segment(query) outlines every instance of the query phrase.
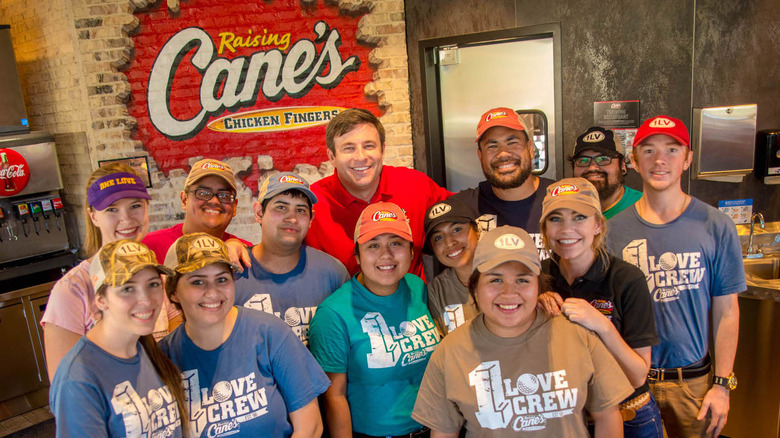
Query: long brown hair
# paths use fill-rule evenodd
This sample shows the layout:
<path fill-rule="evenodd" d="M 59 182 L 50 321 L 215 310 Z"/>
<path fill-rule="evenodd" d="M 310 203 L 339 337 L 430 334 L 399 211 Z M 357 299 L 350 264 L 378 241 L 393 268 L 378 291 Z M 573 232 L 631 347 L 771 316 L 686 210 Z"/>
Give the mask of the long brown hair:
<path fill-rule="evenodd" d="M 137 175 L 137 172 L 127 165 L 122 163 L 113 163 L 96 169 L 91 175 L 86 184 L 85 193 L 85 223 L 86 232 L 84 248 L 86 255 L 90 257 L 96 253 L 102 246 L 102 236 L 99 228 L 93 224 L 89 214 L 93 209 L 89 206 L 88 197 L 89 188 L 100 178 L 115 173 L 125 172 Z"/>

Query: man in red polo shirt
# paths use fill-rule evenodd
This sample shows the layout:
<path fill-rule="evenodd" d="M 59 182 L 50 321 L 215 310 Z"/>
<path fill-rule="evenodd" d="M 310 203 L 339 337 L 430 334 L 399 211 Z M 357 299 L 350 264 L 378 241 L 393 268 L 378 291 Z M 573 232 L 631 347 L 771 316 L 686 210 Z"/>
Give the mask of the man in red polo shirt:
<path fill-rule="evenodd" d="M 306 243 L 331 255 L 343 263 L 352 276 L 360 270 L 354 255 L 354 232 L 359 215 L 369 204 L 381 201 L 396 203 L 405 211 L 412 230 L 414 251 L 410 272 L 422 277 L 423 273 L 421 254 L 424 238 L 424 214 L 430 206 L 449 197 L 451 193 L 438 185 L 426 175 L 416 170 L 403 167 L 383 166 L 385 131 L 380 121 L 369 111 L 362 109 L 349 109 L 340 113 L 329 122 L 326 132 L 328 155 L 335 168 L 334 174 L 315 183 L 310 187 L 320 201 L 314 205 L 315 217 L 306 238 Z"/>

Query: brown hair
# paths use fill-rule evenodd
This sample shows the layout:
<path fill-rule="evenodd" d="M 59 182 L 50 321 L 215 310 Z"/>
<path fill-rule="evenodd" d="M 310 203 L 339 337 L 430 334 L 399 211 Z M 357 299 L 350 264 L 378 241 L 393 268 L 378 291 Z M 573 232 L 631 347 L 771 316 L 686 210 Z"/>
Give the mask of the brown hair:
<path fill-rule="evenodd" d="M 474 269 L 474 270 L 469 278 L 468 285 L 468 289 L 471 296 L 474 301 L 475 305 L 479 311 L 479 305 L 476 298 L 476 291 L 478 283 L 482 273 L 478 269 Z M 539 295 L 547 291 L 551 290 L 551 278 L 548 274 L 541 273 L 537 276 L 538 288 L 537 294 Z"/>
<path fill-rule="evenodd" d="M 367 124 L 374 126 L 378 133 L 380 138 L 381 147 L 384 148 L 385 140 L 385 130 L 382 124 L 376 116 L 368 110 L 357 108 L 351 108 L 337 114 L 328 124 L 326 130 L 326 145 L 328 150 L 335 155 L 335 144 L 334 139 L 349 132 L 358 125 Z"/>
<path fill-rule="evenodd" d="M 86 233 L 84 247 L 86 254 L 90 257 L 96 253 L 102 246 L 102 236 L 99 228 L 93 224 L 90 218 L 90 213 L 93 209 L 89 206 L 88 199 L 88 194 L 89 188 L 100 178 L 115 173 L 125 172 L 138 175 L 132 168 L 125 164 L 121 163 L 113 163 L 96 169 L 91 175 L 86 184 L 85 197 L 85 205 Z"/>
<path fill-rule="evenodd" d="M 594 214 L 596 221 L 601 227 L 601 231 L 599 234 L 595 235 L 592 244 L 592 250 L 596 253 L 597 257 L 601 258 L 605 265 L 609 257 L 606 245 L 606 239 L 608 232 L 607 220 L 606 219 L 602 212 L 599 211 Z M 547 218 L 546 218 L 540 222 L 540 232 L 542 236 L 544 248 L 549 253 L 551 258 L 557 263 L 559 258 L 550 248 L 549 241 L 547 237 Z"/>
<path fill-rule="evenodd" d="M 169 389 L 174 397 L 179 411 L 182 432 L 184 436 L 190 435 L 186 432 L 189 428 L 187 421 L 188 415 L 182 380 L 180 371 L 172 361 L 162 351 L 152 335 L 144 335 L 139 338 L 142 347 L 146 353 L 160 378 Z M 96 295 L 104 296 L 108 286 L 103 284 L 96 292 Z"/>

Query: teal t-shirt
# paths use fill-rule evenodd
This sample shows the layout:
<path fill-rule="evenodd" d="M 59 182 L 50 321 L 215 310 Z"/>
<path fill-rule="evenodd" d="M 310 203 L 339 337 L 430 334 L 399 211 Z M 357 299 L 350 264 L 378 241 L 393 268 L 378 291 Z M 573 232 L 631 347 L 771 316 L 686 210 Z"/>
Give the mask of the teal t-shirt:
<path fill-rule="evenodd" d="M 607 210 L 603 211 L 603 214 L 607 220 L 611 218 L 625 209 L 637 202 L 642 196 L 642 192 L 633 189 L 627 186 L 624 186 L 625 189 L 624 194 L 618 202 Z"/>
<path fill-rule="evenodd" d="M 354 277 L 321 303 L 311 322 L 309 334 L 310 350 L 325 372 L 347 373 L 347 399 L 350 406 L 353 431 L 373 436 L 406 434 L 420 429 L 422 425 L 412 420 L 411 415 L 422 378 L 429 359 L 440 340 L 440 336 L 427 307 L 427 294 L 425 285 L 420 278 L 412 274 L 405 274 L 394 294 L 387 296 L 377 296 L 369 291 Z"/>

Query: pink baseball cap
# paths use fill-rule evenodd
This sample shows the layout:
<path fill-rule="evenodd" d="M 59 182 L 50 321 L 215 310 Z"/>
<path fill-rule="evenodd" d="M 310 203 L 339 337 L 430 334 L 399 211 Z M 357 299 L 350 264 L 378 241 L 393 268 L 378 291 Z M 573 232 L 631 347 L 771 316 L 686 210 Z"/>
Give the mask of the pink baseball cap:
<path fill-rule="evenodd" d="M 660 115 L 646 120 L 639 128 L 634 138 L 633 145 L 635 147 L 648 137 L 658 134 L 668 135 L 676 140 L 681 144 L 690 148 L 690 141 L 688 131 L 683 122 L 679 119 L 663 115 Z"/>
<path fill-rule="evenodd" d="M 363 210 L 355 228 L 354 239 L 355 243 L 362 244 L 381 234 L 390 233 L 398 236 L 408 241 L 413 242 L 410 225 L 403 210 L 395 204 L 387 202 L 379 202 L 370 205 Z"/>
<path fill-rule="evenodd" d="M 500 107 L 489 110 L 481 116 L 477 126 L 476 142 L 478 143 L 482 135 L 489 129 L 496 126 L 501 126 L 525 132 L 528 139 L 532 138 L 529 133 L 526 126 L 521 120 L 517 112 L 509 108 L 504 107 Z"/>

